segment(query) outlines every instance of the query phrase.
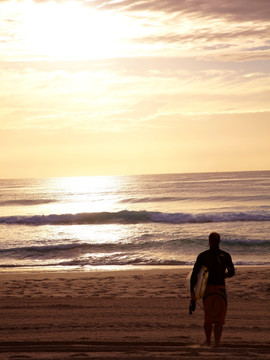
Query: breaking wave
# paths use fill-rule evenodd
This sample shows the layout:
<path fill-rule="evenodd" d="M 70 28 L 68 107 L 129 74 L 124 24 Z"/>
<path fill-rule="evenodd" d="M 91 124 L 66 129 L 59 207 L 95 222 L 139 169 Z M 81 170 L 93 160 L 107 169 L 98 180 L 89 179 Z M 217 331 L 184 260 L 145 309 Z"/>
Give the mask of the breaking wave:
<path fill-rule="evenodd" d="M 0 217 L 0 224 L 33 225 L 31 226 L 52 225 L 59 225 L 102 224 L 134 224 L 151 222 L 154 223 L 169 223 L 173 224 L 194 223 L 215 223 L 222 222 L 253 221 L 261 222 L 262 221 L 270 221 L 270 214 L 268 211 L 254 212 L 231 212 L 209 213 L 196 214 L 186 213 L 167 213 L 143 211 L 132 211 L 125 210 L 117 212 L 106 212 L 88 213 L 66 214 L 37 215 L 31 216 L 14 216 Z"/>

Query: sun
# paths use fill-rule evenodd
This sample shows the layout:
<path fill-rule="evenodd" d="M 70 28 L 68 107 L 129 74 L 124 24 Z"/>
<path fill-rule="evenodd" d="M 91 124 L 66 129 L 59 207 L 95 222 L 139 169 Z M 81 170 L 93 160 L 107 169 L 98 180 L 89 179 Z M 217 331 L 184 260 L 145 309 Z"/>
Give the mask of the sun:
<path fill-rule="evenodd" d="M 26 53 L 38 58 L 60 59 L 64 60 L 90 59 L 107 58 L 121 55 L 124 49 L 124 44 L 123 35 L 127 26 L 127 21 L 123 16 L 104 11 L 102 12 L 90 6 L 83 5 L 79 2 L 72 1 L 62 2 L 46 2 L 37 4 L 31 1 L 28 1 L 24 13 L 22 22 L 21 35 L 25 48 Z"/>

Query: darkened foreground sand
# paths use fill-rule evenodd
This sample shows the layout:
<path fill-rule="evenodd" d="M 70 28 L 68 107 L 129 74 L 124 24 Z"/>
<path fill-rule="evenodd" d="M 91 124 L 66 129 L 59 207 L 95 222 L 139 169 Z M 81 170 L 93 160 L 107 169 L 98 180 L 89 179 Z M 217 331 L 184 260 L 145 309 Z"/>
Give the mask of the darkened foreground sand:
<path fill-rule="evenodd" d="M 235 277 L 227 281 L 229 305 L 226 323 L 222 339 L 222 346 L 217 349 L 199 346 L 203 339 L 203 312 L 199 306 L 191 316 L 188 312 L 189 297 L 185 279 L 189 270 L 181 268 L 140 270 L 105 272 L 3 272 L 0 276 L 0 327 L 1 331 L 0 358 L 6 360 L 35 359 L 138 359 L 142 360 L 155 359 L 205 359 L 212 360 L 227 359 L 231 360 L 248 359 L 270 359 L 270 269 L 265 267 L 255 267 L 245 268 L 239 267 Z"/>

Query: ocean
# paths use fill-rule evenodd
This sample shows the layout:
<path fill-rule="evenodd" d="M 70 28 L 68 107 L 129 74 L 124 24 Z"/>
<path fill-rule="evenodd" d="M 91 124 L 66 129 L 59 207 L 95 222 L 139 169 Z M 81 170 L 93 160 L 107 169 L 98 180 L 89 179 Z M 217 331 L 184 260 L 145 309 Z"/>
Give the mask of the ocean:
<path fill-rule="evenodd" d="M 19 269 L 59 269 L 68 270 L 111 269 L 126 269 L 132 267 L 153 266 L 185 266 L 194 264 L 198 253 L 208 248 L 208 234 L 213 231 L 219 232 L 221 236 L 221 248 L 230 253 L 235 265 L 270 265 L 270 171 L 234 172 L 124 176 L 48 178 L 38 179 L 0 179 L 0 266 L 2 270 Z"/>

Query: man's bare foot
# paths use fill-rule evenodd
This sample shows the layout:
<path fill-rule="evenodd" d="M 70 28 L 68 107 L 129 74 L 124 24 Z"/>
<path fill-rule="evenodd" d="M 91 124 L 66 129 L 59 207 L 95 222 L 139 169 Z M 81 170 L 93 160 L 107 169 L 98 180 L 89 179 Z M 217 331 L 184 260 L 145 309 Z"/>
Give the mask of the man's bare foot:
<path fill-rule="evenodd" d="M 211 341 L 209 341 L 205 340 L 201 345 L 201 346 L 206 347 L 211 347 Z"/>

